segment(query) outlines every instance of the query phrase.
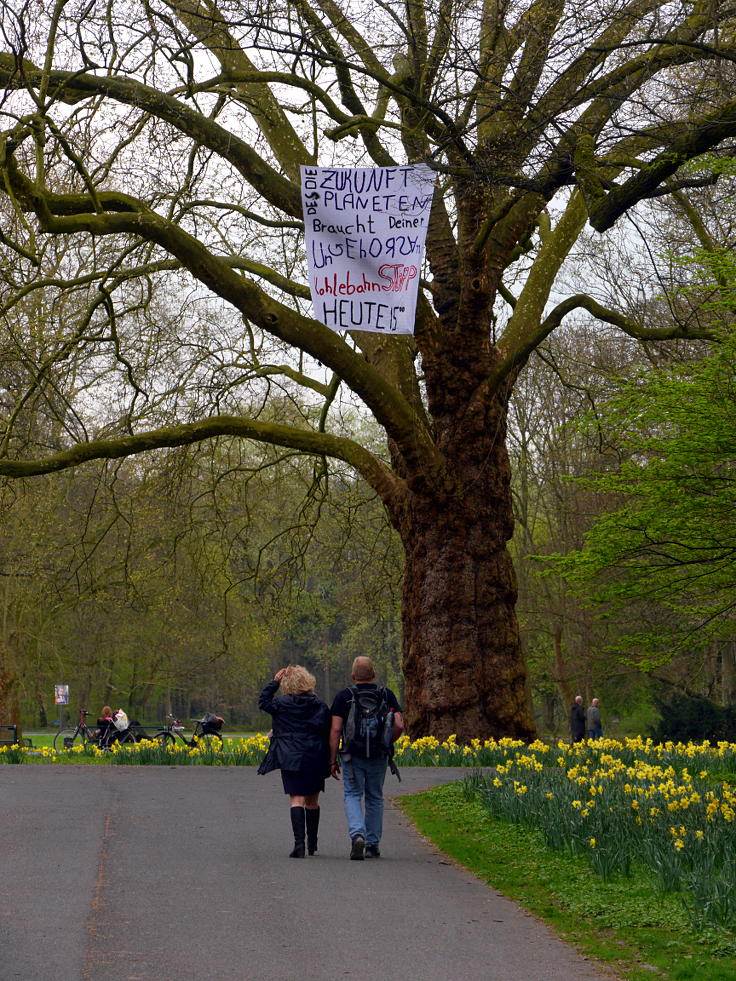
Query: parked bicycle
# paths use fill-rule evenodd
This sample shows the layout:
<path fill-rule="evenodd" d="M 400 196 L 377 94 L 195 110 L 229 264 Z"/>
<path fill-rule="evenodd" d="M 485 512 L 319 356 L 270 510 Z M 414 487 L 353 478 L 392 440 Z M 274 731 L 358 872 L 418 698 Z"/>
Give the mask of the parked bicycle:
<path fill-rule="evenodd" d="M 151 735 L 150 739 L 165 746 L 174 744 L 177 740 L 181 740 L 187 747 L 208 746 L 214 749 L 221 749 L 223 745 L 223 739 L 220 732 L 224 723 L 222 718 L 212 713 L 208 713 L 201 719 L 193 719 L 194 729 L 191 739 L 186 736 L 184 725 L 171 714 L 167 715 L 167 723 Z"/>
<path fill-rule="evenodd" d="M 80 709 L 78 721 L 76 727 L 61 729 L 54 737 L 53 746 L 55 750 L 71 749 L 76 745 L 86 745 L 91 742 L 103 749 L 108 749 L 115 743 L 134 743 L 135 739 L 131 729 L 117 730 L 114 725 L 109 725 L 103 732 L 86 724 L 86 717 L 90 715 L 86 709 Z"/>

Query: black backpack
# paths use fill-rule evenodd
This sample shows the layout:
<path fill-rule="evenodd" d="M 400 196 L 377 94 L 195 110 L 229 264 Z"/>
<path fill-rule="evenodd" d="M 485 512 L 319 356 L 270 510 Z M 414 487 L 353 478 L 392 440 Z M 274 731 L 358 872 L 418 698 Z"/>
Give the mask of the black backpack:
<path fill-rule="evenodd" d="M 355 685 L 349 688 L 352 698 L 347 717 L 344 723 L 342 737 L 343 752 L 361 758 L 377 758 L 383 755 L 391 755 L 394 712 L 390 710 L 388 703 L 386 689 L 382 687 L 371 688 Z"/>

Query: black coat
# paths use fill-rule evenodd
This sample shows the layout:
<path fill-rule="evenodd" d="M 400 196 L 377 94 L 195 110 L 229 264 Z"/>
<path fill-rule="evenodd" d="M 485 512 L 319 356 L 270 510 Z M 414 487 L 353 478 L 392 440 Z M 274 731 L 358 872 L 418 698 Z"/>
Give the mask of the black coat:
<path fill-rule="evenodd" d="M 585 729 L 586 721 L 585 710 L 581 704 L 574 702 L 570 711 L 570 723 L 571 735 L 573 739 L 582 739 L 585 735 Z"/>
<path fill-rule="evenodd" d="M 273 679 L 263 690 L 259 698 L 259 708 L 272 716 L 273 720 L 271 744 L 258 770 L 261 775 L 276 769 L 295 771 L 318 777 L 326 777 L 330 775 L 329 756 L 329 737 L 331 726 L 331 716 L 329 708 L 312 692 L 290 695 L 275 695 L 280 683 Z"/>

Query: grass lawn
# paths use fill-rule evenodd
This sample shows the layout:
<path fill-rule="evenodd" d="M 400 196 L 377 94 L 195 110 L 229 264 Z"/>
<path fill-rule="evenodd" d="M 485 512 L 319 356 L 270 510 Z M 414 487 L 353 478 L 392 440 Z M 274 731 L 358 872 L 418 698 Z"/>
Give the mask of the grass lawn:
<path fill-rule="evenodd" d="M 54 738 L 56 734 L 56 730 L 40 734 L 35 733 L 24 737 L 31 740 L 33 748 L 52 747 Z"/>
<path fill-rule="evenodd" d="M 697 935 L 692 932 L 679 895 L 662 895 L 648 874 L 636 872 L 629 877 L 615 876 L 605 884 L 582 859 L 548 849 L 540 831 L 491 819 L 481 803 L 466 801 L 459 783 L 398 800 L 398 804 L 426 838 L 461 865 L 547 922 L 562 937 L 627 981 L 661 978 L 670 981 L 735 981 L 736 938 L 724 931 L 716 930 Z"/>

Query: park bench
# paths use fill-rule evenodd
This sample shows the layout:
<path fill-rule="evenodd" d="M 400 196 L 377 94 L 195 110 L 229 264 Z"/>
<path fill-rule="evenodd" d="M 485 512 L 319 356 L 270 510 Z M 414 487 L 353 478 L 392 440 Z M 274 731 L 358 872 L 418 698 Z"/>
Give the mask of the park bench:
<path fill-rule="evenodd" d="M 14 724 L 0 724 L 0 746 L 11 746 L 19 742 L 17 734 L 17 726 Z M 20 741 L 23 746 L 27 748 L 33 748 L 32 739 L 25 737 Z"/>
<path fill-rule="evenodd" d="M 0 746 L 9 746 L 17 743 L 17 726 L 13 724 L 0 724 Z"/>

